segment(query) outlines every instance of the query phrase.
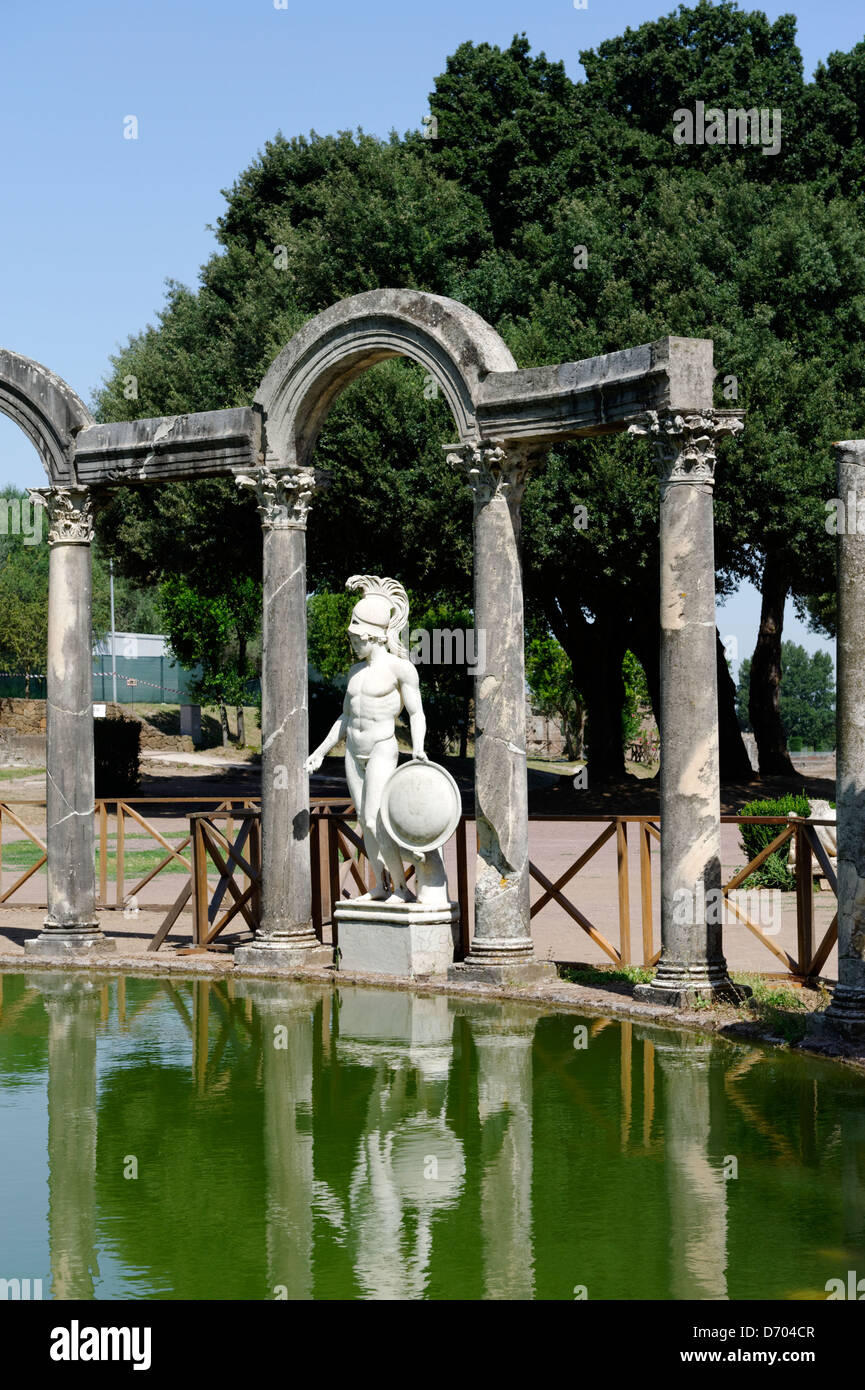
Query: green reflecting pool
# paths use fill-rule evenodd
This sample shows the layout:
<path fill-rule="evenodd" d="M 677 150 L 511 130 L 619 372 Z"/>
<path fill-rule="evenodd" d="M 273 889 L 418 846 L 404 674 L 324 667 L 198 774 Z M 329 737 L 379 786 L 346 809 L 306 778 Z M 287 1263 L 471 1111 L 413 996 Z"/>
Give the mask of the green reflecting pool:
<path fill-rule="evenodd" d="M 680 1299 L 825 1298 L 826 1281 L 865 1270 L 865 1081 L 853 1071 L 830 1063 L 624 1023 L 545 1014 L 517 1005 L 345 987 L 332 992 L 292 983 L 89 978 L 41 972 L 0 978 L 0 1279 L 42 1280 L 42 1297 L 118 1299 L 574 1299 Z"/>

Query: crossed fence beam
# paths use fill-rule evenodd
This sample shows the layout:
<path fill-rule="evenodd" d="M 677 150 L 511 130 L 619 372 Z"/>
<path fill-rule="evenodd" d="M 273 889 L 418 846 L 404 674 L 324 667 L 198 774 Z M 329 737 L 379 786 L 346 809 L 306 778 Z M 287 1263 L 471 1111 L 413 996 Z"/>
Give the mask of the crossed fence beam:
<path fill-rule="evenodd" d="M 152 906 L 168 913 L 148 949 L 157 950 L 191 898 L 193 909 L 193 949 L 207 949 L 238 915 L 254 931 L 260 919 L 260 851 L 259 802 L 253 797 L 161 798 L 99 798 L 96 803 L 99 863 L 99 905 L 104 908 L 126 909 L 158 875 L 179 864 L 187 878 L 174 903 Z M 812 875 L 815 858 L 837 898 L 837 878 L 815 828 L 829 821 L 724 815 L 721 823 L 778 825 L 780 833 L 722 887 L 727 908 L 770 952 L 788 977 L 798 982 L 818 978 L 837 939 L 837 912 L 815 949 Z M 641 941 L 643 964 L 655 965 L 661 953 L 654 945 L 652 843 L 661 841 L 657 816 L 636 814 L 616 816 L 531 816 L 530 820 L 601 824 L 603 828 L 590 845 L 554 881 L 532 860 L 529 873 L 543 891 L 530 908 L 533 920 L 553 901 L 617 965 L 634 964 L 631 937 L 628 826 L 635 825 L 639 837 Z M 356 814 L 350 799 L 340 796 L 315 798 L 311 807 L 312 917 L 319 940 L 328 923 L 338 946 L 332 908 L 355 886 L 362 894 L 372 883 L 361 834 L 355 829 Z M 797 955 L 778 945 L 730 896 L 767 858 L 796 836 Z M 611 838 L 616 837 L 619 944 L 618 948 L 564 891 Z M 2 869 L 3 825 L 6 820 L 38 847 L 39 855 L 0 895 L 0 905 L 33 906 L 9 901 L 47 861 L 45 841 L 11 807 L 44 807 L 44 801 L 0 801 L 0 865 Z M 465 814 L 456 831 L 457 887 L 461 925 L 460 957 L 469 952 L 471 909 L 468 872 L 467 825 L 475 817 Z M 126 886 L 126 841 L 129 822 L 166 851 L 160 862 L 130 887 Z M 200 808 L 189 815 L 190 832 L 174 846 L 137 807 Z M 113 904 L 109 904 L 108 850 L 111 807 L 116 817 L 116 879 Z M 213 864 L 220 878 L 211 895 L 207 873 Z M 222 916 L 217 915 L 226 895 L 232 899 Z"/>

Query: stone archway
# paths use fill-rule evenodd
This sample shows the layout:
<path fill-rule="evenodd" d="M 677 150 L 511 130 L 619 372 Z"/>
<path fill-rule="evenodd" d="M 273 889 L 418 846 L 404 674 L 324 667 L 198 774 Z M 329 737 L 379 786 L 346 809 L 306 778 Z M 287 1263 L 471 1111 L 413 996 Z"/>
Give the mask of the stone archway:
<path fill-rule="evenodd" d="M 476 438 L 478 427 L 477 414 L 483 385 L 491 373 L 517 372 L 516 364 L 506 344 L 483 318 L 457 301 L 412 290 L 375 290 L 338 302 L 304 325 L 274 360 L 254 399 L 265 415 L 268 446 L 281 461 L 281 466 L 309 466 L 317 436 L 333 401 L 352 380 L 379 361 L 403 355 L 423 366 L 439 383 L 451 411 L 461 443 Z"/>
<path fill-rule="evenodd" d="M 500 336 L 477 314 L 454 301 L 412 290 L 383 290 L 355 296 L 329 308 L 305 325 L 275 359 L 254 399 L 262 414 L 263 465 L 239 482 L 256 487 L 264 532 L 264 587 L 262 711 L 263 920 L 254 945 L 240 949 L 240 961 L 265 965 L 275 952 L 318 952 L 311 924 L 311 871 L 308 838 L 308 719 L 306 689 L 306 518 L 317 488 L 311 454 L 327 412 L 340 391 L 366 369 L 385 358 L 405 356 L 423 365 L 440 385 L 452 411 L 458 438 L 448 457 L 464 471 L 474 494 L 475 626 L 485 634 L 485 676 L 475 684 L 475 766 L 478 848 L 474 943 L 467 967 L 525 979 L 551 970 L 533 960 L 530 914 L 524 694 L 525 690 L 522 580 L 519 553 L 519 505 L 529 466 L 540 457 L 541 441 L 484 440 L 478 414 L 487 381 L 520 376 L 512 356 Z"/>
<path fill-rule="evenodd" d="M 0 353 L 0 406 L 27 429 L 45 459 L 52 485 L 45 493 L 57 554 L 84 550 L 88 566 L 65 560 L 52 568 L 52 680 L 71 738 L 49 753 L 49 785 L 80 788 L 51 826 L 48 858 L 69 888 L 61 914 L 49 914 L 45 932 L 27 947 L 50 955 L 94 942 L 91 888 L 78 866 L 93 859 L 92 800 L 79 790 L 92 775 L 89 627 L 90 488 L 231 475 L 256 490 L 262 520 L 265 568 L 263 756 L 264 918 L 249 959 L 274 964 L 301 960 L 319 949 L 311 930 L 308 784 L 303 768 L 307 748 L 305 525 L 318 486 L 310 460 L 322 422 L 340 389 L 376 361 L 401 354 L 423 364 L 439 383 L 454 415 L 457 438 L 448 457 L 465 475 L 474 497 L 475 624 L 487 632 L 486 671 L 476 684 L 476 801 L 479 849 L 474 942 L 466 969 L 487 980 L 531 979 L 541 967 L 533 960 L 530 923 L 521 577 L 519 554 L 520 502 L 529 472 L 559 440 L 625 430 L 648 436 L 658 446 L 661 473 L 662 738 L 665 750 L 661 797 L 666 839 L 662 862 L 662 955 L 653 993 L 673 1004 L 723 988 L 726 977 L 719 930 L 703 918 L 682 927 L 673 906 L 681 890 L 703 901 L 718 877 L 720 832 L 714 633 L 710 610 L 714 586 L 712 503 L 715 437 L 742 427 L 736 412 L 712 410 L 712 341 L 674 337 L 580 361 L 520 370 L 493 327 L 458 302 L 415 290 L 388 288 L 343 300 L 310 320 L 278 355 L 261 384 L 253 407 L 96 426 L 73 393 L 37 363 Z M 690 692 L 683 706 L 678 685 L 685 678 Z"/>
<path fill-rule="evenodd" d="M 73 485 L 75 481 L 75 438 L 81 430 L 93 424 L 93 419 L 81 400 L 67 383 L 39 363 L 8 350 L 0 349 L 0 411 L 17 423 L 34 445 L 53 486 Z"/>

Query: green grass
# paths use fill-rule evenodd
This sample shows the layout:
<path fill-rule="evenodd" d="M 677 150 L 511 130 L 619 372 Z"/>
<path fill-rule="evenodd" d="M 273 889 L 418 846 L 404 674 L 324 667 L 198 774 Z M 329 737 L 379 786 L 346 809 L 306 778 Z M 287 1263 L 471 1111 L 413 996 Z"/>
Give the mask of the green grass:
<path fill-rule="evenodd" d="M 42 854 L 37 845 L 29 841 L 18 841 L 4 844 L 2 851 L 2 865 L 3 869 L 25 871 L 38 861 Z M 124 879 L 142 878 L 163 861 L 167 852 L 161 848 L 143 851 L 127 851 L 124 856 Z M 107 860 L 108 879 L 116 879 L 117 863 L 116 853 L 109 853 Z M 184 867 L 175 859 L 162 871 L 166 873 L 189 873 Z M 100 873 L 100 853 L 96 851 L 96 873 Z M 44 864 L 38 872 L 45 872 Z"/>
<path fill-rule="evenodd" d="M 611 969 L 591 967 L 579 968 L 564 966 L 559 968 L 559 977 L 567 981 L 587 985 L 604 985 L 613 982 L 648 983 L 654 976 L 654 968 L 634 965 L 610 968 Z"/>
<path fill-rule="evenodd" d="M 748 985 L 753 991 L 751 997 L 739 1006 L 742 1012 L 768 1029 L 772 1033 L 788 1042 L 797 1042 L 806 1034 L 808 1023 L 808 1012 L 800 991 L 779 983 L 765 980 L 757 974 L 735 974 L 731 976 L 734 983 Z"/>
<path fill-rule="evenodd" d="M 34 768 L 26 767 L 24 768 L 4 768 L 0 769 L 0 781 L 9 780 L 17 780 L 27 778 L 35 777 L 45 772 L 45 768 Z"/>

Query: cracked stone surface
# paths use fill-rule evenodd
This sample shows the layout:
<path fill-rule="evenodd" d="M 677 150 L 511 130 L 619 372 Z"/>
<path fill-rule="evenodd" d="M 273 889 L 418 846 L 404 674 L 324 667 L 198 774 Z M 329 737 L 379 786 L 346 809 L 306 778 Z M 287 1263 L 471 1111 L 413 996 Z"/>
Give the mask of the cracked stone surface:
<path fill-rule="evenodd" d="M 475 620 L 486 641 L 486 674 L 476 682 L 475 786 L 478 842 L 473 955 L 531 952 L 530 897 L 528 858 L 528 807 L 525 742 L 525 683 L 522 580 L 519 550 L 519 501 L 513 475 L 520 473 L 524 460 L 498 460 L 494 473 L 475 482 Z"/>
<path fill-rule="evenodd" d="M 865 1031 L 865 537 L 856 526 L 856 511 L 865 512 L 865 439 L 835 444 L 838 472 L 838 496 L 846 502 L 848 518 L 846 529 L 838 534 L 837 748 L 838 952 L 839 982 L 828 1014 Z M 853 511 L 848 504 L 852 493 L 858 505 Z"/>
<path fill-rule="evenodd" d="M 50 553 L 46 727 L 47 743 L 46 814 L 48 917 L 45 925 L 60 930 L 79 927 L 87 931 L 95 921 L 94 820 L 94 776 L 91 638 L 91 552 L 88 544 L 53 544 Z"/>
<path fill-rule="evenodd" d="M 661 814 L 663 819 L 661 908 L 663 952 L 654 986 L 652 998 L 665 988 L 682 999 L 694 988 L 723 989 L 726 982 L 721 925 L 704 919 L 695 924 L 681 909 L 684 893 L 694 902 L 721 886 L 719 757 L 717 721 L 713 512 L 711 470 L 707 469 L 690 481 L 669 482 L 677 473 L 680 455 L 675 453 L 662 480 L 660 516 L 661 713 Z"/>
<path fill-rule="evenodd" d="M 306 531 L 300 526 L 263 529 L 264 587 L 262 678 L 262 861 L 263 872 L 262 925 L 256 937 L 256 947 L 275 946 L 282 940 L 294 949 L 305 942 L 315 947 L 311 924 L 311 874 L 308 821 L 298 821 L 308 812 L 309 780 L 304 768 L 308 750 L 306 587 Z M 297 834 L 297 824 L 306 824 L 305 834 Z"/>

